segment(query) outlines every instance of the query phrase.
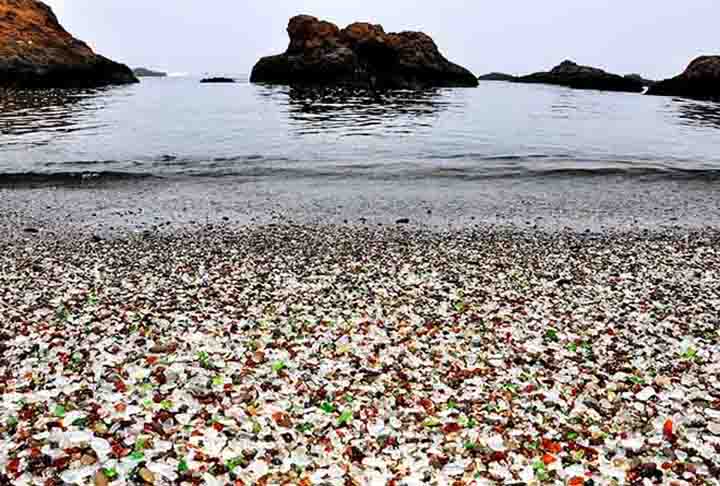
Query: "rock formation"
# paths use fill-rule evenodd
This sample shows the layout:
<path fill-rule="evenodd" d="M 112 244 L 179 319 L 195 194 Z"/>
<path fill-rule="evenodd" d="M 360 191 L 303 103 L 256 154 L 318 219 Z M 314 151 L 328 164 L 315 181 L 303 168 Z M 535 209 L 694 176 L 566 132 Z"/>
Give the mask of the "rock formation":
<path fill-rule="evenodd" d="M 167 73 L 159 71 L 156 71 L 142 67 L 140 67 L 133 70 L 133 73 L 138 77 L 166 77 Z"/>
<path fill-rule="evenodd" d="M 236 83 L 235 79 L 231 78 L 223 77 L 211 77 L 209 78 L 205 78 L 200 81 L 200 83 L 207 84 L 211 84 L 232 83 Z"/>
<path fill-rule="evenodd" d="M 509 82 L 516 81 L 518 77 L 511 75 L 507 74 L 498 72 L 493 72 L 478 77 L 478 80 L 483 81 L 504 81 Z"/>
<path fill-rule="evenodd" d="M 571 61 L 565 61 L 548 72 L 541 72 L 516 78 L 515 82 L 528 83 L 537 83 L 559 85 L 577 89 L 587 89 L 613 91 L 634 92 L 641 93 L 645 87 L 641 81 L 636 80 L 609 73 L 597 68 L 579 65 Z"/>
<path fill-rule="evenodd" d="M 469 87 L 478 86 L 477 78 L 466 69 L 450 62 L 440 53 L 434 41 L 428 35 L 418 32 L 385 33 L 382 26 L 365 23 L 354 23 L 341 30 L 334 24 L 309 16 L 302 15 L 291 18 L 287 29 L 290 39 L 289 46 L 284 54 L 262 58 L 253 69 L 250 82 L 284 84 L 347 85 L 380 88 Z"/>
<path fill-rule="evenodd" d="M 75 38 L 63 28 L 49 6 L 36 0 L 0 0 L 0 87 L 30 88 L 59 87 L 93 87 L 112 84 L 126 84 L 138 81 L 129 68 L 94 53 L 92 49 L 83 42 Z"/>
<path fill-rule="evenodd" d="M 639 74 L 635 73 L 631 73 L 633 74 L 627 74 L 623 76 L 623 77 L 627 79 L 634 80 L 641 83 L 645 86 L 648 87 L 654 85 L 657 81 L 652 80 L 645 78 Z"/>
<path fill-rule="evenodd" d="M 701 99 L 720 100 L 720 56 L 701 56 L 691 62 L 687 69 L 680 75 L 670 79 L 658 82 L 650 88 L 647 94 L 652 95 L 658 95 L 675 96 Z"/>

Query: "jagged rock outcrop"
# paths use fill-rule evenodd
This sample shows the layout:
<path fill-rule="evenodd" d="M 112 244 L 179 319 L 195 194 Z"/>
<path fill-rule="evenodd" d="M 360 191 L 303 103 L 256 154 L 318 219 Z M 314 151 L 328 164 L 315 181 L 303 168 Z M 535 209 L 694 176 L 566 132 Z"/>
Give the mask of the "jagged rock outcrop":
<path fill-rule="evenodd" d="M 138 81 L 128 66 L 117 63 L 97 54 L 85 43 L 75 38 L 64 29 L 49 6 L 36 0 L 0 0 L 0 87 L 33 88 L 95 87 L 112 84 L 128 84 Z"/>
<path fill-rule="evenodd" d="M 597 68 L 579 65 L 571 61 L 565 61 L 548 72 L 541 72 L 516 78 L 515 82 L 528 83 L 537 83 L 559 85 L 577 89 L 586 89 L 610 91 L 635 92 L 640 93 L 645 87 L 640 81 L 609 73 Z"/>
<path fill-rule="evenodd" d="M 670 79 L 658 82 L 651 87 L 647 94 L 652 95 L 659 95 L 683 97 L 701 99 L 720 100 L 720 56 L 701 56 L 691 62 L 687 69 L 680 75 Z"/>
<path fill-rule="evenodd" d="M 290 39 L 289 47 L 284 54 L 262 58 L 253 69 L 250 82 L 282 84 L 348 85 L 381 88 L 468 87 L 478 86 L 477 78 L 468 70 L 447 60 L 439 51 L 434 41 L 426 34 L 419 32 L 385 33 L 382 26 L 365 23 L 354 23 L 342 30 L 334 24 L 310 16 L 302 15 L 291 18 L 287 29 Z"/>
<path fill-rule="evenodd" d="M 167 77 L 167 73 L 160 71 L 155 71 L 144 67 L 134 68 L 133 73 L 138 77 Z"/>
<path fill-rule="evenodd" d="M 504 81 L 509 82 L 516 81 L 517 77 L 516 76 L 498 72 L 493 72 L 478 77 L 478 80 L 483 81 Z"/>

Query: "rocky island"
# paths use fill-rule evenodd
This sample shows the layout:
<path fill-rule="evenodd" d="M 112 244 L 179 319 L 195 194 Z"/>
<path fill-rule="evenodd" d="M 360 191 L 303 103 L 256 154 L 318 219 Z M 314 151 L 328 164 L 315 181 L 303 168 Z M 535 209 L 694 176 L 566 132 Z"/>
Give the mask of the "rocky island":
<path fill-rule="evenodd" d="M 135 76 L 140 77 L 167 77 L 167 73 L 161 71 L 157 71 L 142 67 L 140 67 L 133 70 Z"/>
<path fill-rule="evenodd" d="M 642 81 L 613 74 L 597 68 L 579 65 L 572 61 L 566 60 L 548 72 L 540 72 L 515 78 L 514 82 L 548 84 L 564 86 L 577 89 L 588 89 L 608 91 L 633 92 L 641 93 L 645 87 Z"/>
<path fill-rule="evenodd" d="M 564 86 L 572 88 L 612 91 L 642 92 L 644 88 L 655 83 L 636 74 L 631 74 L 623 76 L 613 74 L 597 68 L 579 65 L 572 61 L 565 61 L 548 72 L 540 72 L 524 76 L 516 76 L 500 72 L 493 72 L 479 77 L 479 81 L 498 81 L 524 83 L 548 84 Z"/>
<path fill-rule="evenodd" d="M 468 70 L 447 60 L 440 52 L 432 38 L 421 32 L 386 33 L 381 25 L 366 23 L 354 23 L 343 29 L 338 28 L 335 24 L 305 15 L 292 17 L 287 29 L 290 39 L 289 46 L 284 54 L 262 58 L 254 67 L 251 76 L 251 82 L 278 84 L 343 85 L 377 88 L 400 89 L 434 87 L 477 87 L 477 78 Z"/>
<path fill-rule="evenodd" d="M 512 82 L 517 80 L 516 76 L 504 73 L 498 72 L 493 72 L 478 77 L 478 80 L 483 81 L 495 81 Z"/>
<path fill-rule="evenodd" d="M 105 85 L 134 83 L 138 80 L 127 66 L 117 63 L 97 54 L 84 42 L 75 38 L 63 28 L 49 6 L 37 0 L 0 0 L 0 87 L 32 88 L 96 87 Z"/>
<path fill-rule="evenodd" d="M 720 56 L 701 56 L 691 62 L 687 68 L 682 74 L 670 79 L 658 82 L 649 89 L 648 95 L 658 95 L 675 96 L 702 99 L 711 99 L 720 100 Z"/>
<path fill-rule="evenodd" d="M 205 78 L 201 79 L 200 83 L 203 84 L 219 84 L 236 83 L 235 79 L 226 77 L 208 77 L 210 78 Z"/>

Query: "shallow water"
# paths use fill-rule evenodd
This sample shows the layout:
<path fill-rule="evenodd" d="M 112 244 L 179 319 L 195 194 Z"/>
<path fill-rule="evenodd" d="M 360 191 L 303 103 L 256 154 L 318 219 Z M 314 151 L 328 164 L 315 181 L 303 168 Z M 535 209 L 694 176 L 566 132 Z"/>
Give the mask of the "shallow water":
<path fill-rule="evenodd" d="M 720 175 L 720 104 L 638 95 L 573 90 L 550 86 L 486 82 L 476 89 L 451 89 L 375 94 L 334 89 L 314 90 L 260 86 L 243 83 L 228 85 L 202 85 L 194 78 L 145 79 L 141 85 L 100 90 L 3 93 L 0 99 L 0 174 L 120 173 L 165 176 L 238 176 L 269 180 L 309 179 L 326 180 L 353 180 L 357 184 L 400 181 L 426 184 L 438 179 L 444 187 L 485 179 L 566 176 L 572 178 L 599 174 L 711 180 Z"/>

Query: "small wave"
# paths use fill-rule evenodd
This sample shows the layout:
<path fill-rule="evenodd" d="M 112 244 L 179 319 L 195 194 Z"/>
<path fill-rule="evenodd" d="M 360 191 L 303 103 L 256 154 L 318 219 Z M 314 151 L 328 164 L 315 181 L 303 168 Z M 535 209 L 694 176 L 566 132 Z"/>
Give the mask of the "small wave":
<path fill-rule="evenodd" d="M 457 153 L 455 154 L 435 154 L 429 157 L 430 160 L 469 160 L 487 162 L 527 161 L 552 159 L 555 160 L 570 160 L 574 157 L 570 154 L 507 154 L 491 155 L 476 153 Z"/>
<path fill-rule="evenodd" d="M 216 157 L 211 160 L 214 162 L 280 162 L 291 162 L 292 159 L 284 157 L 268 157 L 257 154 L 253 155 L 236 156 L 224 157 Z"/>
<path fill-rule="evenodd" d="M 649 167 L 629 168 L 610 167 L 529 169 L 521 167 L 472 168 L 464 167 L 441 167 L 371 164 L 332 166 L 324 164 L 313 167 L 263 166 L 248 166 L 233 168 L 222 168 L 200 167 L 186 173 L 182 176 L 212 178 L 233 177 L 257 179 L 275 179 L 290 180 L 295 179 L 340 180 L 402 182 L 429 180 L 437 180 L 467 182 L 497 179 L 572 179 L 614 177 L 659 181 L 666 180 L 690 180 L 715 181 L 720 180 L 720 170 L 706 169 L 666 169 Z"/>
<path fill-rule="evenodd" d="M 263 164 L 292 163 L 296 160 L 285 157 L 269 157 L 258 154 L 218 157 L 190 157 L 171 154 L 156 155 L 124 160 L 81 160 L 44 162 L 42 166 L 49 169 L 56 168 L 61 172 L 76 172 L 71 169 L 77 167 L 91 167 L 106 168 L 95 172 L 108 173 L 128 173 L 133 168 L 144 173 L 160 175 L 181 175 L 188 171 L 192 171 L 197 168 L 203 168 L 224 167 L 241 170 L 243 166 Z"/>
<path fill-rule="evenodd" d="M 219 174 L 230 172 L 243 172 L 248 167 L 253 167 L 259 165 L 269 165 L 294 162 L 293 160 L 285 157 L 268 157 L 257 154 L 248 155 L 217 157 L 208 158 L 204 157 L 183 157 L 171 155 L 165 155 L 147 160 L 137 160 L 133 163 L 138 167 L 143 167 L 152 172 L 166 173 L 169 169 L 174 175 L 194 175 L 199 171 L 210 173 L 215 171 Z"/>
<path fill-rule="evenodd" d="M 598 167 L 596 168 L 557 168 L 533 170 L 527 171 L 532 175 L 551 177 L 587 177 L 610 176 L 643 177 L 649 177 L 663 179 L 692 179 L 715 180 L 720 179 L 720 169 L 690 169 L 663 167 Z"/>
<path fill-rule="evenodd" d="M 430 178 L 446 179 L 462 181 L 476 181 L 492 179 L 570 179 L 603 178 L 611 177 L 652 181 L 673 180 L 694 180 L 712 182 L 720 180 L 720 169 L 685 169 L 654 167 L 612 167 L 608 166 L 587 168 L 578 167 L 564 168 L 548 168 L 502 167 L 481 169 L 452 167 L 416 171 L 406 174 L 406 177 L 415 179 Z"/>
<path fill-rule="evenodd" d="M 671 180 L 693 180 L 709 182 L 720 181 L 720 169 L 699 166 L 684 168 L 659 164 L 633 162 L 575 161 L 571 164 L 561 161 L 530 164 L 484 164 L 440 165 L 427 160 L 392 163 L 383 162 L 331 163 L 326 161 L 314 163 L 296 161 L 283 158 L 275 159 L 252 155 L 248 156 L 198 159 L 164 156 L 149 162 L 133 161 L 87 161 L 45 164 L 52 170 L 20 173 L 0 173 L 0 186 L 14 186 L 32 184 L 72 185 L 113 181 L 129 181 L 146 178 L 216 178 L 235 177 L 245 179 L 289 180 L 298 179 L 404 182 L 430 180 L 467 182 L 497 179 L 580 179 L 608 177 L 654 181 Z M 106 170 L 84 170 L 93 166 Z M 53 171 L 51 167 L 60 167 L 66 170 Z M 107 170 L 110 166 L 116 170 Z"/>
<path fill-rule="evenodd" d="M 44 166 L 49 168 L 54 167 L 65 167 L 69 165 L 80 166 L 105 166 L 118 163 L 117 161 L 111 160 L 77 160 L 79 161 L 65 162 L 48 162 L 44 163 Z M 113 171 L 98 171 L 99 174 L 105 172 L 109 173 L 113 173 Z M 56 172 L 59 173 L 75 173 L 72 171 L 67 171 L 65 172 Z"/>
<path fill-rule="evenodd" d="M 60 186 L 72 186 L 92 183 L 109 182 L 130 181 L 158 177 L 149 174 L 107 171 L 92 172 L 94 171 L 79 171 L 77 172 L 51 172 L 47 173 L 37 172 L 11 173 L 0 173 L 0 187 L 57 185 Z"/>

